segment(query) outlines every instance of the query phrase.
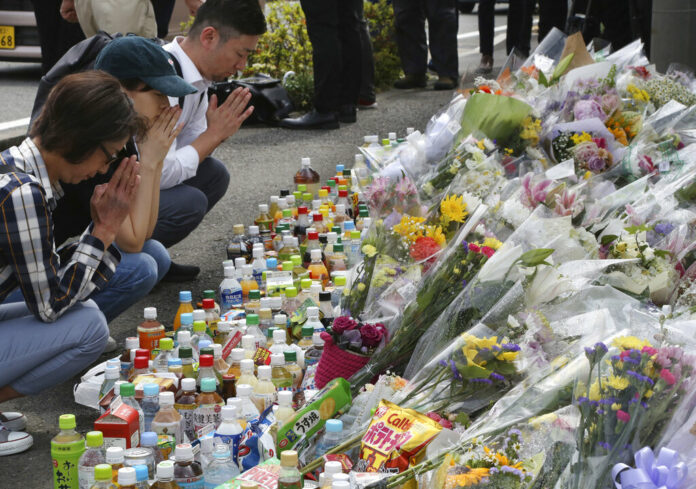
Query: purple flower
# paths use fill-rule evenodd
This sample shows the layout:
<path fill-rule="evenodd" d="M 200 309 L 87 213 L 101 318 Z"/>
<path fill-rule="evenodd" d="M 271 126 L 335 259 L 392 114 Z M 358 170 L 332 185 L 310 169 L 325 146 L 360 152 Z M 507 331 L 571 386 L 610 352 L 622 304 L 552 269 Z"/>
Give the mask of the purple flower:
<path fill-rule="evenodd" d="M 519 345 L 515 344 L 507 343 L 505 343 L 501 345 L 503 349 L 507 350 L 508 351 L 515 352 L 520 351 L 520 349 Z"/>
<path fill-rule="evenodd" d="M 468 253 L 469 249 L 468 243 L 465 241 L 464 240 L 461 244 L 461 245 L 464 249 L 464 252 L 467 253 Z"/>
<path fill-rule="evenodd" d="M 462 380 L 462 377 L 457 368 L 454 360 L 450 360 L 450 367 L 453 373 L 455 380 Z"/>
<path fill-rule="evenodd" d="M 501 381 L 505 379 L 504 376 L 501 375 L 495 372 L 492 372 L 489 377 L 495 380 Z"/>
<path fill-rule="evenodd" d="M 656 233 L 663 235 L 667 235 L 673 231 L 674 227 L 671 223 L 660 223 L 656 225 L 654 229 Z"/>
<path fill-rule="evenodd" d="M 449 364 L 444 360 L 440 360 L 438 363 L 440 366 L 445 367 Z"/>
<path fill-rule="evenodd" d="M 597 101 L 589 99 L 590 100 L 581 100 L 576 102 L 573 110 L 574 116 L 576 120 L 582 120 L 594 118 L 598 118 L 602 121 L 606 120 L 607 116 L 602 109 L 602 106 Z"/>
<path fill-rule="evenodd" d="M 486 378 L 473 378 L 475 379 L 471 379 L 470 378 L 471 382 L 479 383 L 492 384 L 492 382 L 490 379 Z"/>
<path fill-rule="evenodd" d="M 598 442 L 598 445 L 608 451 L 609 450 L 611 449 L 611 445 L 609 443 L 605 442 Z"/>
<path fill-rule="evenodd" d="M 606 166 L 605 160 L 600 157 L 595 155 L 589 158 L 586 163 L 589 170 L 596 173 L 602 171 Z"/>

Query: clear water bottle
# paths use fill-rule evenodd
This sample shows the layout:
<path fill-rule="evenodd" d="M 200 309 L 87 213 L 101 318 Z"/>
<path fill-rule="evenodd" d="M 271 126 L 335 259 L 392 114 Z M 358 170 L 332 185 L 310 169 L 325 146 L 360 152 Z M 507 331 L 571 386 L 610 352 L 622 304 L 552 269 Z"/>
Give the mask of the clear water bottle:
<path fill-rule="evenodd" d="M 79 489 L 90 489 L 95 482 L 95 478 L 94 474 L 96 465 L 105 464 L 105 451 L 103 447 L 103 434 L 99 431 L 94 431 L 86 433 L 86 449 L 79 460 L 78 467 Z"/>
<path fill-rule="evenodd" d="M 159 410 L 159 385 L 150 383 L 143 386 L 144 396 L 142 400 L 141 405 L 144 415 L 144 429 L 146 432 L 151 430 L 152 421 Z"/>
<path fill-rule="evenodd" d="M 232 460 L 230 452 L 230 446 L 224 443 L 217 443 L 213 452 L 213 458 L 204 471 L 205 489 L 213 489 L 226 482 L 240 475 L 239 469 L 236 463 Z"/>
<path fill-rule="evenodd" d="M 315 458 L 322 457 L 327 451 L 341 443 L 343 435 L 343 424 L 341 420 L 330 419 L 326 422 L 325 429 L 325 433 L 319 440 L 315 449 Z"/>

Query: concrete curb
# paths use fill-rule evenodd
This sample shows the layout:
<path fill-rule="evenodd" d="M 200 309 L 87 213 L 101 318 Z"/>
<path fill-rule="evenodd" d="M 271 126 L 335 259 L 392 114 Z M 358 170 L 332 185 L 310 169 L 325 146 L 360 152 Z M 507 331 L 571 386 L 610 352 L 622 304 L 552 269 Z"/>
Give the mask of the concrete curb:
<path fill-rule="evenodd" d="M 25 139 L 28 130 L 28 126 L 23 126 L 0 132 L 0 151 L 4 150 L 12 146 L 18 145 Z"/>

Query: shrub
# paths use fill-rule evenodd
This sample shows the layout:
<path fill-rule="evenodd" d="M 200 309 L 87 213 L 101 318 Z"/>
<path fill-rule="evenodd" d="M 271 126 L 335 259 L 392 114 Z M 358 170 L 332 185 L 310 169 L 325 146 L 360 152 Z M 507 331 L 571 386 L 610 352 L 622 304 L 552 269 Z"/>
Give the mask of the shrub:
<path fill-rule="evenodd" d="M 388 89 L 401 74 L 401 64 L 396 43 L 394 16 L 393 8 L 390 0 L 379 0 L 374 2 L 364 1 L 364 16 L 367 21 L 373 45 L 373 54 L 375 65 L 375 86 L 379 89 Z"/>

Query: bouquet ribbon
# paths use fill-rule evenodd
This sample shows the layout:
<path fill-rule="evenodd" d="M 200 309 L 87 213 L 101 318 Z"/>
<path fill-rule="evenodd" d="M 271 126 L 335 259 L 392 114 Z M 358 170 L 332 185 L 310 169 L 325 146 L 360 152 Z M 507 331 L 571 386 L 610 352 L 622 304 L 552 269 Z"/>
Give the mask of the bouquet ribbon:
<path fill-rule="evenodd" d="M 644 447 L 635 454 L 635 469 L 621 463 L 615 465 L 612 470 L 612 479 L 617 489 L 678 489 L 687 474 L 688 468 L 680 459 L 678 452 L 667 448 L 661 448 L 656 459 L 651 447 Z M 615 480 L 620 474 L 620 483 Z"/>

